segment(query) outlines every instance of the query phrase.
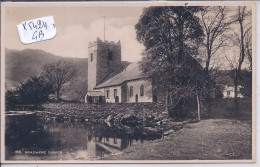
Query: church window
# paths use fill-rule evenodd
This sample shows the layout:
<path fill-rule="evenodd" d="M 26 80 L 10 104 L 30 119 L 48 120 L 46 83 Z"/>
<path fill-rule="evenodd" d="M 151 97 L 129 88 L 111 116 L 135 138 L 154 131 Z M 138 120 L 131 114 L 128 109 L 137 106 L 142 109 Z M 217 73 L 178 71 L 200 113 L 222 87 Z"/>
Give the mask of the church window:
<path fill-rule="evenodd" d="M 112 51 L 108 51 L 108 56 L 109 60 L 111 60 L 112 62 L 113 58 L 113 52 Z"/>
<path fill-rule="evenodd" d="M 140 96 L 143 96 L 144 94 L 144 85 L 141 85 L 140 90 Z"/>
<path fill-rule="evenodd" d="M 107 99 L 109 99 L 109 90 L 106 90 Z"/>
<path fill-rule="evenodd" d="M 117 144 L 117 138 L 114 138 L 114 144 Z"/>
<path fill-rule="evenodd" d="M 90 59 L 92 63 L 93 60 L 93 53 L 91 53 L 91 58 Z"/>
<path fill-rule="evenodd" d="M 114 99 L 117 95 L 117 89 L 114 89 Z"/>
<path fill-rule="evenodd" d="M 130 97 L 134 96 L 133 95 L 133 86 L 131 86 L 130 89 Z"/>
<path fill-rule="evenodd" d="M 230 96 L 230 91 L 227 91 L 227 96 Z"/>

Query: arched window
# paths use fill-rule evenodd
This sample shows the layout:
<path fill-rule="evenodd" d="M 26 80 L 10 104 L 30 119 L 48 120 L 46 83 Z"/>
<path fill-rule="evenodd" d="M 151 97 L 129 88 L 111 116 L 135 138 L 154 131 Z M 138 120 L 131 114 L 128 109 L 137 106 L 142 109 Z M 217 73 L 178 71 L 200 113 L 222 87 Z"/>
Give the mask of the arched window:
<path fill-rule="evenodd" d="M 144 94 L 144 85 L 141 85 L 140 88 L 140 96 L 143 96 Z"/>
<path fill-rule="evenodd" d="M 130 97 L 134 96 L 133 95 L 133 86 L 130 86 Z"/>

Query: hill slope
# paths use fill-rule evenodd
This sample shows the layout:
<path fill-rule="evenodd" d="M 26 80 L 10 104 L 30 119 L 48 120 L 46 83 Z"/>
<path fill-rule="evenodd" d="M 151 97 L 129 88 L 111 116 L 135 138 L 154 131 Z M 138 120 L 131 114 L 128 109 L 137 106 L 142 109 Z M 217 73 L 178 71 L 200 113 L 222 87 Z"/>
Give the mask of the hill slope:
<path fill-rule="evenodd" d="M 71 82 L 65 85 L 62 91 L 62 98 L 67 99 L 74 100 L 78 100 L 83 99 L 87 91 L 87 87 L 88 65 L 88 59 L 78 58 L 68 58 L 62 57 L 43 51 L 44 50 L 27 49 L 20 51 L 16 50 L 6 49 L 5 65 L 6 73 L 6 87 L 7 89 L 18 86 L 20 82 L 21 83 L 25 82 L 29 77 L 39 75 L 44 64 L 60 60 L 65 60 L 70 62 L 76 66 L 77 72 Z"/>

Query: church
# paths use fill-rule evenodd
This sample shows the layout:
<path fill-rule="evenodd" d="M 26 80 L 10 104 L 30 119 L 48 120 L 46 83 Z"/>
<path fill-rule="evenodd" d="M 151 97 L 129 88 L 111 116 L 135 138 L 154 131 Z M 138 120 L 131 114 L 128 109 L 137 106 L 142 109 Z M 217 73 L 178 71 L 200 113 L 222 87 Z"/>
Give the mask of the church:
<path fill-rule="evenodd" d="M 151 82 L 145 76 L 141 74 L 138 63 L 127 63 L 121 61 L 121 45 L 120 41 L 116 42 L 110 41 L 103 41 L 97 37 L 97 41 L 89 42 L 88 51 L 88 91 L 85 97 L 85 103 L 127 103 L 148 102 L 152 102 L 157 100 L 155 96 L 153 96 L 152 91 L 152 86 Z"/>

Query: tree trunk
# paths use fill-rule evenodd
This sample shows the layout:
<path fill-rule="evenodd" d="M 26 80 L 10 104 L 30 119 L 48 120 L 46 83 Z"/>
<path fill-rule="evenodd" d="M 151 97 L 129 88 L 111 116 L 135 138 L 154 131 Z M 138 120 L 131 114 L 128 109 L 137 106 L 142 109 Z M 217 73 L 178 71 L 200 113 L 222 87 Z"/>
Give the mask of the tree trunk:
<path fill-rule="evenodd" d="M 238 96 L 238 76 L 239 78 L 238 74 L 239 76 L 238 72 L 240 71 L 236 70 L 235 70 L 234 85 L 234 90 L 235 88 L 234 93 L 235 93 L 234 102 L 235 115 L 238 116 L 239 115 L 239 111 Z"/>
<path fill-rule="evenodd" d="M 201 119 L 200 106 L 200 101 L 199 96 L 200 95 L 196 94 L 197 99 L 197 103 L 198 107 L 197 105 L 198 109 L 197 107 L 198 117 L 199 122 Z"/>
<path fill-rule="evenodd" d="M 209 70 L 208 72 L 209 68 L 209 64 L 207 64 L 205 69 L 205 73 L 206 79 L 205 78 L 206 82 L 206 95 L 207 111 L 208 117 L 211 117 L 211 100 L 210 96 L 211 84 L 210 85 L 211 80 L 209 74 Z M 210 56 L 211 55 L 208 55 L 208 60 Z M 208 54 L 210 54 L 209 52 Z"/>
<path fill-rule="evenodd" d="M 60 101 L 60 88 L 58 88 L 56 94 L 57 94 L 56 98 L 57 96 L 57 101 Z"/>
<path fill-rule="evenodd" d="M 170 97 L 170 105 L 173 105 L 173 99 L 171 94 Z"/>
<path fill-rule="evenodd" d="M 170 113 L 169 115 L 168 106 L 168 91 L 166 91 L 166 95 L 165 104 L 165 111 L 168 115 L 169 118 Z"/>
<path fill-rule="evenodd" d="M 236 116 L 239 116 L 239 111 L 238 96 L 237 98 L 238 94 L 238 86 L 240 78 L 240 75 L 242 64 L 244 60 L 245 54 L 244 37 L 244 26 L 243 28 L 244 14 L 243 16 L 245 8 L 241 9 L 243 10 L 241 14 L 241 12 L 239 9 L 239 16 L 238 20 L 240 27 L 240 42 L 241 46 L 240 51 L 240 57 L 238 63 L 238 67 L 235 71 L 234 83 L 235 91 L 235 96 L 234 100 L 235 110 Z"/>

